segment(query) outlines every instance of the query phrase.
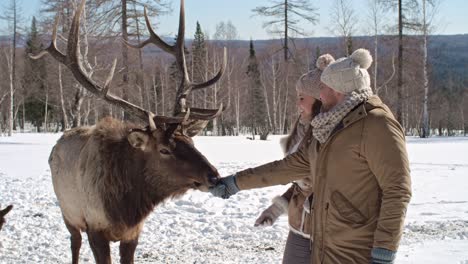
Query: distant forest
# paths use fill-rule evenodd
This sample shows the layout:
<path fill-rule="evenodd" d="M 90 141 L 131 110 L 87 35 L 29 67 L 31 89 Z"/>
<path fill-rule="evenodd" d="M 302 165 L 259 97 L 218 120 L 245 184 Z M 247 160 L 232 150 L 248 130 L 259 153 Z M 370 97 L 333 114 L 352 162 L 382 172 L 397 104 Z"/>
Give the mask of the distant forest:
<path fill-rule="evenodd" d="M 208 135 L 271 134 L 285 134 L 297 117 L 295 85 L 300 75 L 314 68 L 317 57 L 328 52 L 336 58 L 342 57 L 359 48 L 369 49 L 374 57 L 374 63 L 369 70 L 373 89 L 394 112 L 408 135 L 421 135 L 422 131 L 425 87 L 424 52 L 424 35 L 407 35 L 403 37 L 404 52 L 401 90 L 398 89 L 398 35 L 356 36 L 320 38 L 289 38 L 286 54 L 283 39 L 245 41 L 236 39 L 236 28 L 229 23 L 222 22 L 213 36 L 206 35 L 201 24 L 194 36 L 186 36 L 186 55 L 188 71 L 191 79 L 202 82 L 215 75 L 223 61 L 223 48 L 227 47 L 227 66 L 221 80 L 210 88 L 192 92 L 187 100 L 190 107 L 217 108 L 222 104 L 225 108 L 223 114 L 211 122 L 204 131 Z M 0 36 L 0 132 L 8 133 L 11 115 L 13 131 L 55 132 L 82 125 L 93 125 L 106 115 L 121 119 L 127 119 L 122 110 L 97 99 L 84 89 L 73 77 L 67 68 L 48 55 L 33 61 L 28 54 L 37 54 L 51 43 L 52 20 L 55 13 L 51 11 L 47 19 L 40 21 L 33 20 L 23 34 Z M 102 26 L 95 26 L 103 17 L 88 15 L 85 28 L 81 32 L 81 60 L 88 75 L 98 83 L 104 83 L 113 61 L 117 58 L 117 67 L 111 86 L 111 92 L 158 115 L 172 115 L 176 91 L 180 77 L 173 57 L 152 45 L 139 50 L 123 47 L 121 34 L 107 30 L 105 35 Z M 435 35 L 427 37 L 427 59 L 428 99 L 427 104 L 430 133 L 434 135 L 459 135 L 468 133 L 468 35 Z M 142 42 L 149 37 L 141 13 L 136 19 L 134 25 L 128 28 L 127 40 L 132 43 Z M 73 12 L 62 12 L 62 18 L 59 23 L 58 48 L 65 52 L 70 20 Z M 171 43 L 176 36 L 164 38 Z"/>

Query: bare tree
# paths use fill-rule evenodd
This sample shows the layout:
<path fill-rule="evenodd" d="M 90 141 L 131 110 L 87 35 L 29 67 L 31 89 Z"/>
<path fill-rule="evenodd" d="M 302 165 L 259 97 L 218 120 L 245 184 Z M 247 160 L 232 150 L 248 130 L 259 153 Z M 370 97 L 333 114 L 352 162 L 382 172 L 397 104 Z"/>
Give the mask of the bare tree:
<path fill-rule="evenodd" d="M 146 8 L 146 11 L 149 16 L 159 16 L 171 11 L 170 2 L 163 0 L 98 0 L 92 3 L 92 9 L 96 9 L 100 12 L 92 18 L 93 26 L 102 32 L 99 34 L 111 35 L 115 37 L 121 37 L 126 43 L 136 37 L 138 41 L 143 33 L 139 30 L 145 26 L 143 9 Z M 121 45 L 121 59 L 119 62 L 119 70 L 122 80 L 120 84 L 123 99 L 128 100 L 131 93 L 130 77 L 132 62 L 128 47 L 123 42 Z M 144 84 L 141 78 L 143 78 L 140 74 L 137 78 L 137 86 L 139 98 L 138 101 L 142 104 L 143 96 Z M 126 112 L 122 112 L 124 119 L 130 118 Z M 139 67 L 144 62 L 139 58 Z"/>
<path fill-rule="evenodd" d="M 58 74 L 59 92 L 60 102 L 62 117 L 62 131 L 65 131 L 68 127 L 69 126 L 68 122 L 68 118 L 66 110 L 65 102 L 64 97 L 63 89 L 62 72 L 61 65 L 59 62 L 58 67 Z"/>
<path fill-rule="evenodd" d="M 278 79 L 280 72 L 279 62 L 276 55 L 268 56 L 265 64 L 266 64 L 263 71 L 261 71 L 262 75 L 262 82 L 266 99 L 269 124 L 272 129 L 273 133 L 278 133 L 278 104 L 279 100 L 278 93 L 279 87 L 277 79 Z M 269 100 L 268 90 L 271 90 L 271 100 Z M 270 102 L 271 101 L 271 108 L 269 102 Z"/>
<path fill-rule="evenodd" d="M 217 41 L 212 41 L 212 46 L 214 46 L 214 50 L 219 49 L 219 46 L 227 47 L 228 56 L 227 59 L 227 63 L 225 73 L 225 85 L 216 85 L 215 89 L 217 92 L 217 100 L 222 101 L 228 110 L 232 105 L 233 97 L 237 97 L 233 93 L 233 87 L 236 87 L 233 84 L 235 76 L 236 71 L 238 67 L 239 61 L 235 58 L 238 57 L 234 54 L 237 49 L 234 41 L 238 39 L 239 35 L 237 29 L 234 24 L 230 21 L 225 22 L 223 21 L 217 24 L 215 33 L 213 35 L 213 39 Z M 226 126 L 226 122 L 230 121 L 229 117 L 226 113 L 220 116 L 219 121 L 220 131 L 222 135 L 227 135 Z M 216 118 L 213 122 L 219 122 Z"/>
<path fill-rule="evenodd" d="M 369 10 L 368 19 L 370 23 L 371 27 L 370 27 L 372 34 L 374 38 L 374 44 L 373 67 L 374 65 L 373 80 L 374 92 L 378 95 L 378 79 L 377 81 L 378 73 L 378 64 L 379 54 L 378 50 L 379 44 L 379 35 L 381 34 L 382 24 L 382 18 L 384 14 L 383 6 L 379 4 L 379 0 L 368 0 Z"/>
<path fill-rule="evenodd" d="M 403 69 L 404 45 L 403 43 L 404 29 L 408 29 L 413 30 L 419 26 L 411 16 L 419 7 L 417 0 L 380 0 L 385 8 L 392 8 L 397 10 L 398 18 L 398 57 L 397 88 L 397 98 L 396 117 L 399 122 L 405 127 L 403 120 L 403 105 L 404 101 L 403 94 Z"/>
<path fill-rule="evenodd" d="M 425 138 L 430 136 L 429 118 L 428 107 L 428 98 L 429 84 L 427 70 L 427 31 L 426 8 L 426 0 L 422 0 L 423 10 L 423 27 L 422 32 L 423 30 L 423 55 L 423 66 L 424 88 L 423 111 L 423 122 L 421 138 Z"/>
<path fill-rule="evenodd" d="M 357 16 L 356 16 L 350 0 L 334 0 L 332 5 L 331 14 L 332 19 L 331 22 L 331 27 L 328 29 L 335 35 L 343 38 L 343 45 L 346 56 L 349 56 L 352 52 L 352 37 L 355 33 L 355 26 L 357 23 Z"/>
<path fill-rule="evenodd" d="M 10 96 L 9 101 L 10 103 L 8 123 L 9 130 L 8 135 L 11 136 L 15 125 L 14 116 L 14 106 L 15 108 L 14 99 L 14 92 L 16 89 L 16 56 L 17 38 L 19 34 L 19 26 L 21 19 L 20 12 L 21 14 L 20 4 L 20 0 L 10 0 L 5 12 L 0 17 L 2 19 L 6 21 L 11 27 L 11 37 L 12 35 L 11 43 L 10 54 L 6 55 L 11 57 L 7 59 L 9 72 L 10 82 Z"/>
<path fill-rule="evenodd" d="M 423 84 L 424 88 L 423 109 L 423 116 L 421 136 L 423 138 L 430 137 L 430 132 L 429 115 L 428 108 L 429 86 L 428 67 L 427 63 L 428 59 L 428 34 L 430 25 L 433 18 L 437 11 L 438 4 L 438 0 L 422 0 L 422 23 L 423 45 L 423 76 L 424 80 Z M 428 3 L 431 8 L 430 13 L 428 18 L 427 5 Z"/>
<path fill-rule="evenodd" d="M 271 19 L 263 24 L 263 27 L 266 28 L 269 33 L 282 35 L 284 40 L 283 42 L 284 60 L 288 61 L 290 51 L 288 46 L 289 38 L 291 33 L 300 36 L 306 36 L 308 34 L 300 28 L 298 24 L 302 19 L 315 25 L 318 21 L 317 9 L 313 7 L 310 0 L 270 0 L 271 6 L 259 6 L 252 10 L 257 15 L 271 17 Z"/>
<path fill-rule="evenodd" d="M 237 29 L 234 25 L 229 19 L 227 22 L 222 21 L 217 24 L 215 34 L 213 35 L 213 39 L 216 40 L 220 40 L 224 42 L 238 39 L 239 37 Z"/>
<path fill-rule="evenodd" d="M 140 106 L 144 107 L 144 90 L 146 90 L 145 78 L 144 77 L 142 50 L 138 49 L 138 62 L 139 67 L 136 76 L 137 88 L 138 86 L 140 97 Z M 140 19 L 141 15 L 138 10 L 136 2 L 133 2 L 132 5 L 134 16 L 135 33 L 134 33 L 139 44 L 141 41 L 141 37 L 142 33 L 140 29 L 140 23 L 141 25 Z"/>
<path fill-rule="evenodd" d="M 10 95 L 9 99 L 10 105 L 9 103 L 8 118 L 8 136 L 12 136 L 13 131 L 13 127 L 14 107 L 14 92 L 15 92 L 13 72 L 14 72 L 13 68 L 14 68 L 12 60 L 12 56 L 5 52 L 5 55 L 7 64 L 10 90 L 9 95 Z M 14 54 L 14 51 L 10 52 Z"/>

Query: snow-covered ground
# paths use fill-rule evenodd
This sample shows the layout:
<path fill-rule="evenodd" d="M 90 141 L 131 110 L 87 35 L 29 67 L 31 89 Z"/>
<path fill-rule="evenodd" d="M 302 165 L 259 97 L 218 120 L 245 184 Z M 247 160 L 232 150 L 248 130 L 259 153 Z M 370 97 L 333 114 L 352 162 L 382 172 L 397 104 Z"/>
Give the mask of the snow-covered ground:
<path fill-rule="evenodd" d="M 242 192 L 227 200 L 222 200 L 197 191 L 189 192 L 180 199 L 167 202 L 155 210 L 147 220 L 136 253 L 136 263 L 280 263 L 286 237 L 288 231 L 286 217 L 282 217 L 273 227 L 255 228 L 253 224 L 259 212 L 268 206 L 271 198 L 285 190 L 286 185 L 269 188 Z M 409 137 L 408 146 L 411 164 L 413 185 L 413 198 L 408 210 L 405 230 L 396 263 L 468 263 L 468 138 L 434 138 L 425 140 Z M 7 222 L 0 234 L 0 263 L 71 263 L 69 236 L 62 219 L 53 190 L 47 162 L 49 152 L 59 135 L 17 134 L 10 138 L 0 138 L 0 208 L 13 203 L 15 207 L 7 217 Z M 278 142 L 279 137 L 271 137 L 269 141 L 251 141 L 241 137 L 197 137 L 195 141 L 198 147 L 219 170 L 222 175 L 277 159 L 282 157 Z M 95 263 L 85 235 L 80 256 L 82 263 Z M 112 243 L 113 262 L 118 262 L 118 243 Z"/>

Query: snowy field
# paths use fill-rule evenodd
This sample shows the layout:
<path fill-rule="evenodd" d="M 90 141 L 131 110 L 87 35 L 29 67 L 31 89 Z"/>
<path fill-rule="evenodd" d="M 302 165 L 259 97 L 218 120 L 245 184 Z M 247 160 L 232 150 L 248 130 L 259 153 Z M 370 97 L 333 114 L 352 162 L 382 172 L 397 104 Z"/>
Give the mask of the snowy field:
<path fill-rule="evenodd" d="M 136 263 L 280 263 L 288 229 L 286 217 L 282 217 L 273 227 L 255 228 L 253 224 L 260 211 L 269 205 L 271 198 L 285 190 L 288 186 L 280 186 L 260 190 L 244 191 L 227 200 L 222 200 L 197 191 L 190 192 L 177 201 L 169 201 L 155 210 L 147 220 L 136 253 Z M 430 264 L 451 263 L 468 264 L 468 138 L 434 138 L 425 140 L 409 137 L 408 142 L 413 184 L 413 198 L 409 207 L 405 230 L 396 263 L 421 263 Z M 71 263 L 69 236 L 62 219 L 53 190 L 47 162 L 49 153 L 59 135 L 16 134 L 13 138 L 0 138 L 0 208 L 13 203 L 15 207 L 7 217 L 7 222 L 0 234 L 0 263 Z M 195 140 L 197 146 L 219 170 L 223 176 L 245 168 L 262 164 L 282 157 L 278 142 L 279 137 L 272 137 L 265 142 L 247 140 L 243 137 L 199 137 Z M 80 256 L 82 263 L 95 263 L 85 235 Z M 114 243 L 112 247 L 113 261 L 118 263 L 118 244 Z"/>

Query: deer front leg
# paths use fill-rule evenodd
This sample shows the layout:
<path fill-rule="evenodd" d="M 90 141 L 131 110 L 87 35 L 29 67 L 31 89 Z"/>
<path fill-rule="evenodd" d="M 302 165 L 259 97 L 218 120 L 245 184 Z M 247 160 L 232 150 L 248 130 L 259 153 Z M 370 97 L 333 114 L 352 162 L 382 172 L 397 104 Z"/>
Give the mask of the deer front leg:
<path fill-rule="evenodd" d="M 79 258 L 79 254 L 82 242 L 82 238 L 80 230 L 71 225 L 65 220 L 65 224 L 71 235 L 70 242 L 71 240 L 72 260 L 72 264 L 78 264 Z"/>
<path fill-rule="evenodd" d="M 121 264 L 133 264 L 134 262 L 134 255 L 138 242 L 138 236 L 136 239 L 129 241 L 122 241 L 121 240 L 119 249 L 120 253 L 120 260 Z"/>
<path fill-rule="evenodd" d="M 97 264 L 111 264 L 111 260 L 110 251 L 109 241 L 105 236 L 102 231 L 97 231 L 88 230 L 87 232 L 90 245 Z"/>

